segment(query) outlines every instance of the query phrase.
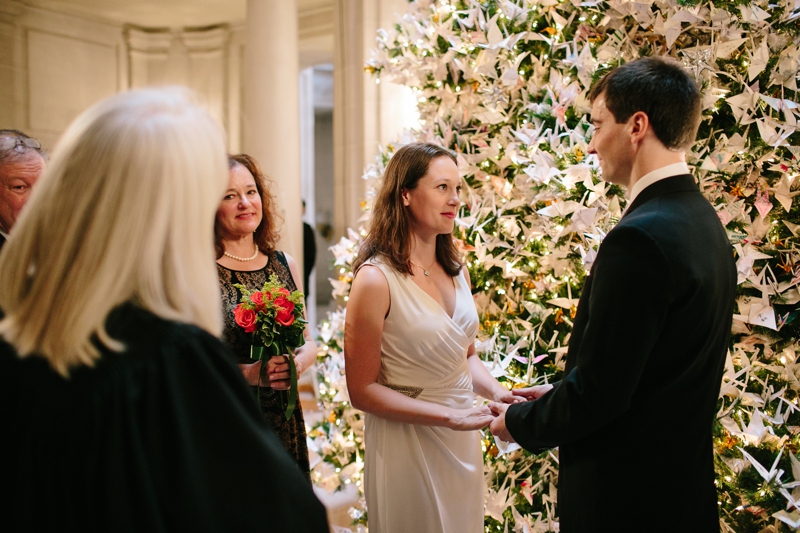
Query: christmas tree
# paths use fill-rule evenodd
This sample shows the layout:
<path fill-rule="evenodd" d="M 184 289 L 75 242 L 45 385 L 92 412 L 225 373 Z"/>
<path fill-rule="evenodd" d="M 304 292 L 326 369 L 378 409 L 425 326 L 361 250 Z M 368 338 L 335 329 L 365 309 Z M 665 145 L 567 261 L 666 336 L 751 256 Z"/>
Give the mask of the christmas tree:
<path fill-rule="evenodd" d="M 365 69 L 377 79 L 411 86 L 419 99 L 420 127 L 386 148 L 364 177 L 378 185 L 383 166 L 396 148 L 413 140 L 433 141 L 456 151 L 467 189 L 454 236 L 462 244 L 482 325 L 476 346 L 492 374 L 511 387 L 556 381 L 560 378 L 581 287 L 604 236 L 618 220 L 625 205 L 624 191 L 601 180 L 596 158 L 586 153 L 592 133 L 587 95 L 592 82 L 617 65 L 647 55 L 667 55 L 681 62 L 704 90 L 704 114 L 698 138 L 688 158 L 701 189 L 727 229 L 737 262 L 739 294 L 714 433 L 719 508 L 724 532 L 790 531 L 800 529 L 800 473 L 799 350 L 800 252 L 795 242 L 800 230 L 800 209 L 794 201 L 800 169 L 798 74 L 800 67 L 800 0 L 764 2 L 709 1 L 449 0 L 418 0 L 394 27 L 380 32 L 376 51 Z M 487 481 L 485 531 L 557 532 L 558 450 L 535 455 L 519 450 L 500 452 L 490 434 L 483 436 Z M 342 351 L 343 308 L 322 324 L 321 394 L 328 417 L 311 431 L 315 482 L 331 491 L 352 483 L 360 488 L 363 452 L 363 418 L 347 401 Z M 350 267 L 364 228 L 358 228 L 334 248 L 339 276 L 333 288 L 344 307 L 352 275 Z M 642 480 L 642 491 L 659 481 L 659 457 L 653 457 L 653 468 Z M 363 501 L 351 510 L 355 528 L 364 530 L 367 516 Z M 677 428 L 666 428 L 653 439 L 668 439 Z"/>

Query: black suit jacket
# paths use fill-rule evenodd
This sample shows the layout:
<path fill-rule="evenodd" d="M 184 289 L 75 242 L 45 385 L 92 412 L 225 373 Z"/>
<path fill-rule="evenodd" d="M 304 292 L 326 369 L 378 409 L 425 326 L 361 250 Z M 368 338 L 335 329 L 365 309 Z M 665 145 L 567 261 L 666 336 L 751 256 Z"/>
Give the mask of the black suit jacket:
<path fill-rule="evenodd" d="M 605 237 L 583 289 L 574 323 L 563 380 L 538 401 L 510 406 L 506 416 L 507 427 L 516 441 L 530 451 L 559 446 L 558 506 L 562 532 L 715 532 L 719 529 L 713 465 L 712 428 L 731 326 L 737 276 L 731 247 L 720 221 L 689 174 L 663 179 L 642 191 L 617 226 Z"/>
<path fill-rule="evenodd" d="M 1 234 L 0 235 L 0 249 L 1 251 L 3 247 L 6 242 L 6 241 L 5 237 Z"/>

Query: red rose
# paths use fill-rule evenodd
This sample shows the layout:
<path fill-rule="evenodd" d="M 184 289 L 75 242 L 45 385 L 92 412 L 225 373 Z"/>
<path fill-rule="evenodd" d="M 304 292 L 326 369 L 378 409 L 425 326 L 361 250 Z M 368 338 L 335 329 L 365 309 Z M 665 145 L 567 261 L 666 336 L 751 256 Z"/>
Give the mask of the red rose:
<path fill-rule="evenodd" d="M 252 293 L 250 299 L 253 304 L 255 304 L 257 309 L 260 310 L 264 308 L 265 306 L 262 292 L 258 291 Z"/>
<path fill-rule="evenodd" d="M 252 333 L 256 327 L 256 312 L 251 309 L 243 308 L 240 303 L 234 310 L 234 317 L 237 324 L 244 329 L 246 333 Z"/>
<path fill-rule="evenodd" d="M 294 315 L 292 311 L 284 308 L 278 308 L 276 315 L 276 321 L 280 324 L 284 326 L 291 326 L 295 320 Z"/>
<path fill-rule="evenodd" d="M 290 326 L 294 321 L 294 316 L 293 312 L 296 305 L 293 303 L 284 296 L 279 296 L 273 301 L 276 309 L 276 321 L 284 326 Z"/>
<path fill-rule="evenodd" d="M 286 297 L 287 297 L 291 294 L 290 293 L 287 288 L 282 287 L 277 290 L 277 292 L 280 294 Z"/>
<path fill-rule="evenodd" d="M 273 301 L 275 308 L 281 308 L 286 309 L 290 312 L 293 312 L 295 305 L 289 299 L 284 296 L 279 296 Z"/>

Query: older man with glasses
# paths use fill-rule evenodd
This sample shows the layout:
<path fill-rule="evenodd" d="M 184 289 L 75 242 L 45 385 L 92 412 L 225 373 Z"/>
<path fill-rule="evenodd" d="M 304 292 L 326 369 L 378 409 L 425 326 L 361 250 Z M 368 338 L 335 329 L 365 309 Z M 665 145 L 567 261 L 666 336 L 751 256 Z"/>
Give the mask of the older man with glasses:
<path fill-rule="evenodd" d="M 0 132 L 0 250 L 8 238 L 9 234 L 29 196 L 32 189 L 45 168 L 45 154 L 42 149 L 39 141 L 17 130 L 3 128 Z"/>

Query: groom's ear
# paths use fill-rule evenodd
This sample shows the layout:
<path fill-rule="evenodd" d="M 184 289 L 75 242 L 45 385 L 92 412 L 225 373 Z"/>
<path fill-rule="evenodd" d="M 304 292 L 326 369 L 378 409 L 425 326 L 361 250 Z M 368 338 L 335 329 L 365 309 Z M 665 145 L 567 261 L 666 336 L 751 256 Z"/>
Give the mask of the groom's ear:
<path fill-rule="evenodd" d="M 629 118 L 629 128 L 631 139 L 634 144 L 639 144 L 644 138 L 648 131 L 651 127 L 649 118 L 645 112 L 641 111 L 638 111 Z"/>

